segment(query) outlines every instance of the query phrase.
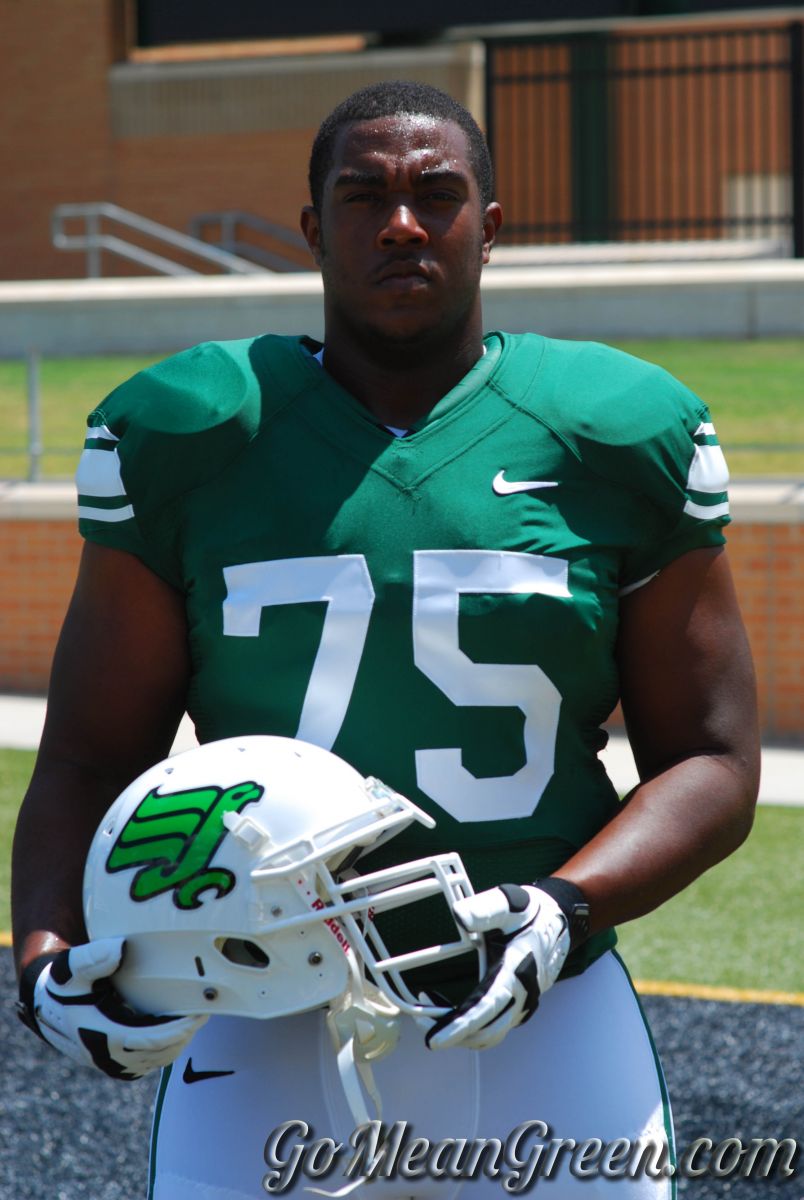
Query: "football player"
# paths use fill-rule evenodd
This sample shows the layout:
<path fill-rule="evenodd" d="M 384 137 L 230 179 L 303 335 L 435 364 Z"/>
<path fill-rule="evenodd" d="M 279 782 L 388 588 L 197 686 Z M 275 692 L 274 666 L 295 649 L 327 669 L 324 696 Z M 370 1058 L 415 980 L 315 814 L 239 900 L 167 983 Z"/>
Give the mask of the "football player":
<path fill-rule="evenodd" d="M 130 1015 L 113 988 L 122 941 L 86 942 L 80 890 L 86 852 L 105 809 L 133 777 L 167 754 L 182 711 L 189 711 L 201 742 L 269 732 L 330 748 L 365 775 L 376 775 L 436 818 L 435 829 L 413 826 L 358 864 L 361 871 L 429 853 L 459 851 L 476 890 L 457 909 L 465 928 L 486 940 L 490 967 L 480 982 L 450 960 L 417 982 L 450 1010 L 426 1029 L 406 1018 L 399 1048 L 375 1068 L 387 1122 L 404 1121 L 432 1142 L 479 1138 L 512 1150 L 513 1131 L 542 1120 L 555 1138 L 672 1142 L 668 1104 L 649 1034 L 624 968 L 614 953 L 614 926 L 655 908 L 741 844 L 750 829 L 757 788 L 758 744 L 752 666 L 724 551 L 727 471 L 706 405 L 661 369 L 600 345 L 483 331 L 479 280 L 501 222 L 486 143 L 470 114 L 441 92 L 416 84 L 373 85 L 344 101 L 323 123 L 313 146 L 302 228 L 324 279 L 325 341 L 266 336 L 194 347 L 126 381 L 93 411 L 77 483 L 85 554 L 55 658 L 46 726 L 34 776 L 21 812 L 14 850 L 14 926 L 23 1013 L 47 1042 L 124 1079 L 167 1063 L 157 1104 L 150 1189 L 156 1200 L 244 1200 L 268 1189 L 269 1134 L 295 1119 L 345 1147 L 352 1128 L 319 1010 L 268 1021 Z M 462 1180 L 433 1167 L 373 1182 L 377 1197 L 499 1196 L 501 1164 Z M 601 725 L 620 698 L 642 781 L 621 803 L 600 764 Z M 671 1196 L 669 1174 L 579 1177 L 562 1162 L 552 1195 L 590 1200 L 600 1186 L 626 1200 Z M 416 916 L 387 921 L 386 940 L 400 953 L 416 943 Z M 323 1187 L 351 1186 L 341 1166 Z"/>

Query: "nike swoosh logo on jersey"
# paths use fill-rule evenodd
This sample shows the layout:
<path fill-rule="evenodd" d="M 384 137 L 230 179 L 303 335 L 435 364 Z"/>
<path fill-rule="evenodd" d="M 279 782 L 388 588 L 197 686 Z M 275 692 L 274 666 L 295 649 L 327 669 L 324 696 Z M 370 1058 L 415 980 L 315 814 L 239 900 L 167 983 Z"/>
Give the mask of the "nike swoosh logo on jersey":
<path fill-rule="evenodd" d="M 193 1067 L 191 1057 L 186 1063 L 182 1078 L 184 1083 L 188 1084 L 234 1074 L 234 1070 L 218 1070 L 196 1071 Z"/>
<path fill-rule="evenodd" d="M 557 481 L 535 481 L 531 480 L 517 481 L 507 481 L 504 477 L 504 470 L 500 470 L 492 482 L 493 491 L 498 495 L 506 495 L 533 490 L 558 486 Z"/>

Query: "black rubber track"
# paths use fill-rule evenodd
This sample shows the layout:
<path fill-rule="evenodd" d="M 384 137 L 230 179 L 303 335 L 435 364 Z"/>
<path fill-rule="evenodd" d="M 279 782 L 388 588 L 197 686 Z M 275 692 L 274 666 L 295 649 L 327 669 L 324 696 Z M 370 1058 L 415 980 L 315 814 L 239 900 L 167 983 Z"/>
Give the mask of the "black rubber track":
<path fill-rule="evenodd" d="M 4 1068 L 0 1076 L 0 1200 L 144 1200 L 146 1192 L 147 1148 L 154 1079 L 122 1084 L 74 1066 L 44 1045 L 20 1024 L 12 1008 L 15 995 L 10 951 L 0 950 L 0 1038 Z M 804 1007 L 742 1004 L 650 997 L 643 1000 L 665 1068 L 675 1113 L 677 1140 L 681 1148 L 700 1136 L 717 1143 L 727 1138 L 793 1138 L 804 1146 Z M 679 1197 L 701 1200 L 804 1200 L 804 1156 L 799 1152 L 793 1177 L 680 1180 Z M 532 1194 L 549 1200 L 551 1189 L 544 1181 Z"/>

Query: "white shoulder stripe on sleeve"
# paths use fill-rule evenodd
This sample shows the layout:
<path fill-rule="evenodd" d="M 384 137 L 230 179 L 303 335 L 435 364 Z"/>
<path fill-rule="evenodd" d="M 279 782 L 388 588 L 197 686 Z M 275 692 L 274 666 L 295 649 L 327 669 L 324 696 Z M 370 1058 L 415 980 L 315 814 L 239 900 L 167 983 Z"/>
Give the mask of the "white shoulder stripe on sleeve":
<path fill-rule="evenodd" d="M 86 505 L 78 505 L 78 512 L 79 518 L 112 523 L 124 521 L 134 517 L 134 510 L 130 504 L 123 507 L 110 509 L 93 507 Z"/>
<path fill-rule="evenodd" d="M 729 511 L 729 505 L 728 501 L 712 505 L 704 505 L 696 503 L 688 499 L 685 504 L 683 511 L 689 515 L 702 520 L 709 520 L 728 515 Z"/>
<path fill-rule="evenodd" d="M 693 437 L 704 436 L 714 436 L 717 434 L 713 423 L 709 422 L 701 422 L 695 431 Z"/>
<path fill-rule="evenodd" d="M 719 445 L 700 445 L 695 448 L 688 475 L 687 486 L 689 490 L 708 493 L 721 493 L 727 490 L 729 479 L 729 471 L 723 451 Z"/>
<path fill-rule="evenodd" d="M 98 449 L 85 449 L 80 458 L 76 473 L 77 490 L 80 495 L 91 497 L 107 497 L 125 496 L 126 492 L 121 476 L 119 456 L 117 450 L 109 451 Z"/>
<path fill-rule="evenodd" d="M 105 440 L 116 442 L 120 439 L 105 425 L 89 427 L 87 431 L 87 437 L 92 439 Z"/>

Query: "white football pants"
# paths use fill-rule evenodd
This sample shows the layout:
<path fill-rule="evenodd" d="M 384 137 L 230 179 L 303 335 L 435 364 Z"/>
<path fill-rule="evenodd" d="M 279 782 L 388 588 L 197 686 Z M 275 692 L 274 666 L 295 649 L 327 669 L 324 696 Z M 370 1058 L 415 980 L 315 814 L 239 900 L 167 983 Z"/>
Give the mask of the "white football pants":
<path fill-rule="evenodd" d="M 428 1051 L 416 1023 L 406 1017 L 397 1049 L 373 1067 L 390 1139 L 382 1158 L 376 1131 L 354 1146 L 354 1124 L 339 1077 L 334 1050 L 321 1011 L 272 1020 L 212 1017 L 163 1077 L 155 1110 L 149 1200 L 259 1200 L 269 1195 L 311 1197 L 310 1187 L 331 1193 L 352 1183 L 354 1200 L 502 1200 L 511 1194 L 535 1195 L 550 1200 L 672 1200 L 672 1178 L 654 1168 L 671 1162 L 672 1132 L 664 1083 L 648 1029 L 624 967 L 615 954 L 607 953 L 580 976 L 557 984 L 543 998 L 536 1014 L 493 1049 Z M 374 1160 L 377 1178 L 357 1183 Z M 273 1190 L 266 1186 L 273 1170 Z"/>

